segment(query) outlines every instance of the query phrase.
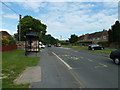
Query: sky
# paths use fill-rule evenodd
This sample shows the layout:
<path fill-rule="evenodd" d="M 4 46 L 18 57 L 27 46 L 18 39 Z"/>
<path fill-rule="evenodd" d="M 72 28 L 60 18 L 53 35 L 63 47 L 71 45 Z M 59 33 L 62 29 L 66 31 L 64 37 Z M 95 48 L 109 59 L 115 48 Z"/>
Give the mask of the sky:
<path fill-rule="evenodd" d="M 33 17 L 34 18 L 41 20 L 41 22 L 47 25 L 47 34 L 50 34 L 57 39 L 66 40 L 71 37 L 70 36 L 71 34 L 75 34 L 79 36 L 84 35 L 82 34 L 92 33 L 100 31 L 104 30 L 102 29 L 108 30 L 112 27 L 110 26 L 113 25 L 118 18 L 118 4 L 117 0 L 116 2 L 110 1 L 112 2 L 104 1 L 99 1 L 95 2 L 91 1 L 90 2 L 87 0 L 87 2 L 79 1 L 74 2 L 72 1 L 51 2 L 49 1 L 34 1 L 24 0 L 20 2 L 16 1 L 18 0 L 9 1 L 11 0 L 7 0 L 2 2 L 6 3 L 5 4 L 11 8 L 12 8 L 12 10 L 7 7 L 3 4 L 0 3 L 0 26 L 1 24 L 0 30 L 8 31 L 12 35 L 17 32 L 17 26 L 19 22 L 19 14 L 23 15 L 21 16 L 23 17 L 27 15 L 29 15 Z"/>

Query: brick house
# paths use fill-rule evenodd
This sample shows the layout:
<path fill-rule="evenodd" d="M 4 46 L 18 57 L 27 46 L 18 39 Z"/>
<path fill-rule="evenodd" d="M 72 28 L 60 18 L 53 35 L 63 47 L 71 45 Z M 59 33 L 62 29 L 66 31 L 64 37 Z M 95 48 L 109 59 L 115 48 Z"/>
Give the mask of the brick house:
<path fill-rule="evenodd" d="M 7 37 L 12 36 L 6 31 L 0 31 L 0 39 L 6 39 Z"/>
<path fill-rule="evenodd" d="M 89 34 L 86 34 L 79 37 L 79 41 L 91 41 L 96 43 L 97 42 L 104 41 L 108 41 L 108 31 L 106 30 L 104 30 L 102 31 Z"/>

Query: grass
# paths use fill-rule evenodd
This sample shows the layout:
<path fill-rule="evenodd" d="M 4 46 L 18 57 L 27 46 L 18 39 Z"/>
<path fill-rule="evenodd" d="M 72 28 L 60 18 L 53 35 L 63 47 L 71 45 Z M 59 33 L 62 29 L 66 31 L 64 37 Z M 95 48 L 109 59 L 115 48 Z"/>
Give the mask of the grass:
<path fill-rule="evenodd" d="M 112 51 L 116 49 L 106 49 L 108 48 L 101 50 L 97 50 L 91 51 L 93 50 L 88 50 L 88 47 L 86 46 L 74 46 L 64 45 L 61 47 L 66 47 L 71 48 L 77 50 L 83 50 L 93 52 L 101 53 L 106 54 L 110 54 L 111 52 Z"/>
<path fill-rule="evenodd" d="M 13 82 L 19 75 L 22 71 L 26 69 L 26 67 L 32 66 L 36 66 L 38 64 L 39 58 L 40 57 L 30 57 L 22 56 L 21 54 L 25 53 L 24 52 L 23 50 L 15 50 L 13 51 L 3 52 L 2 55 L 2 75 L 4 78 L 2 80 L 2 88 L 28 88 L 29 84 L 19 85 L 15 85 Z"/>

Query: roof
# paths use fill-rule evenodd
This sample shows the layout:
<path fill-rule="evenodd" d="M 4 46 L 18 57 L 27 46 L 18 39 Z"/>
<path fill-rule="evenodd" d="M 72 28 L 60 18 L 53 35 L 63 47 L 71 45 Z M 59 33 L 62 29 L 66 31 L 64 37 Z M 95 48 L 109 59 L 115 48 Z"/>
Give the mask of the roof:
<path fill-rule="evenodd" d="M 26 34 L 26 38 L 29 39 L 38 39 L 40 37 L 38 35 L 33 32 L 29 32 L 31 33 Z"/>
<path fill-rule="evenodd" d="M 12 36 L 6 31 L 0 31 L 0 35 L 1 37 L 0 38 L 5 38 L 9 36 Z"/>

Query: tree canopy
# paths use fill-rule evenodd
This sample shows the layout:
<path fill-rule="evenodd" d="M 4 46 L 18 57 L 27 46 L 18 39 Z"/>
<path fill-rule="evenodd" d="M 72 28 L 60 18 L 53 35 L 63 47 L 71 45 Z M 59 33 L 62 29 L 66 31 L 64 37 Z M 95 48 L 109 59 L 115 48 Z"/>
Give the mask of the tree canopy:
<path fill-rule="evenodd" d="M 69 38 L 69 42 L 72 43 L 74 43 L 78 41 L 78 36 L 74 34 L 70 36 L 72 37 Z"/>
<path fill-rule="evenodd" d="M 114 25 L 111 26 L 111 30 L 110 28 L 108 33 L 109 35 L 109 41 L 110 43 L 115 42 L 120 42 L 120 25 L 119 21 L 116 21 Z"/>
<path fill-rule="evenodd" d="M 24 42 L 25 38 L 24 36 L 28 33 L 29 33 L 30 30 L 35 33 L 40 37 L 42 37 L 42 35 L 45 35 L 47 31 L 46 32 L 47 26 L 45 24 L 41 23 L 41 21 L 32 17 L 27 15 L 28 16 L 25 16 L 21 19 L 19 24 L 18 25 L 18 34 L 20 29 L 20 34 L 21 38 L 20 36 L 22 42 L 23 40 Z M 17 34 L 16 37 L 18 39 L 17 37 L 19 36 Z M 19 27 L 20 25 L 21 29 Z"/>
<path fill-rule="evenodd" d="M 14 37 L 18 40 L 19 31 L 20 29 L 20 34 L 21 38 L 20 36 L 21 41 L 25 41 L 25 35 L 31 31 L 32 32 L 36 33 L 39 37 L 39 41 L 45 44 L 53 44 L 57 43 L 57 40 L 49 34 L 47 35 L 46 36 L 47 30 L 46 32 L 47 26 L 45 24 L 41 23 L 41 21 L 32 17 L 27 15 L 28 16 L 24 16 L 20 21 L 20 22 L 17 27 L 18 27 L 18 33 L 13 35 L 15 36 Z M 20 25 L 21 29 L 19 27 Z"/>

